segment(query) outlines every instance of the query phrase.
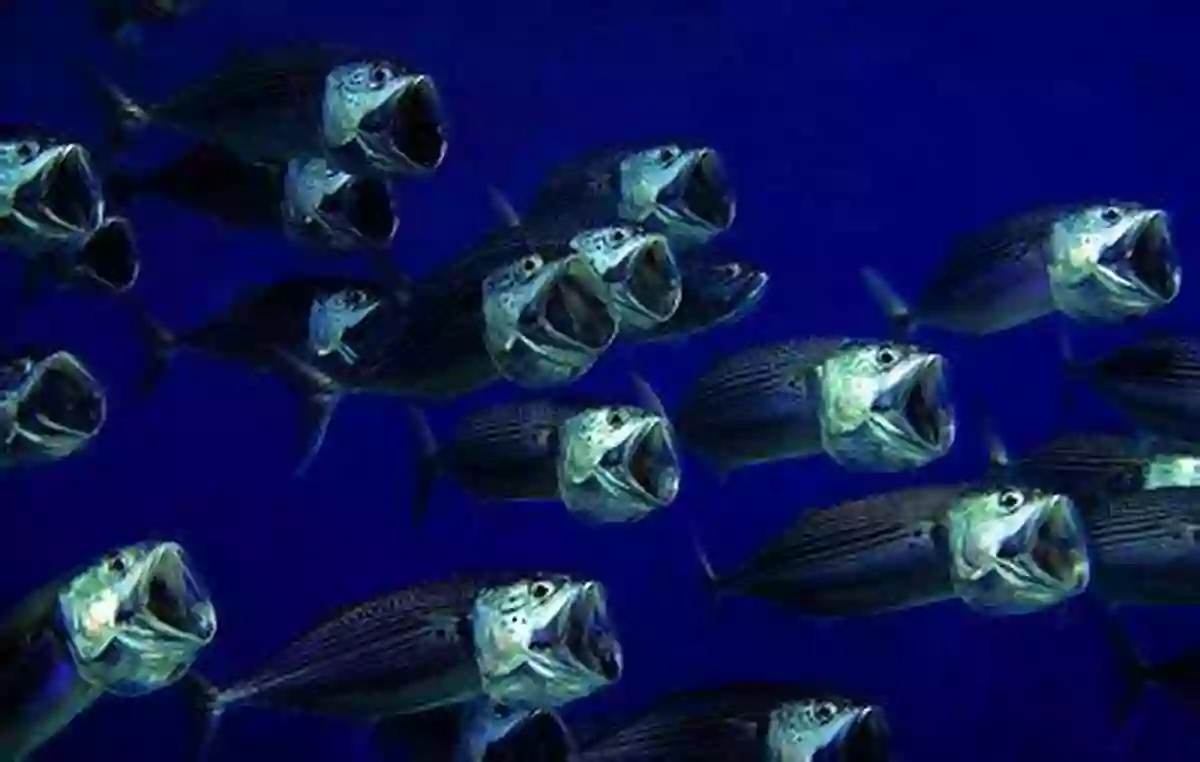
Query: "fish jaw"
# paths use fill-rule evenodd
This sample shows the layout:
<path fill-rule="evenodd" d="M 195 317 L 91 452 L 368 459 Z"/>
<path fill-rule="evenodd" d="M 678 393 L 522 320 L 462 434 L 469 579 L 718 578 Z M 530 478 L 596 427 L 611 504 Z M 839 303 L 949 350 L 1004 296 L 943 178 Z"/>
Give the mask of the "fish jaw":
<path fill-rule="evenodd" d="M 559 436 L 560 446 L 557 466 L 559 495 L 569 511 L 590 521 L 602 523 L 636 521 L 672 503 L 678 495 L 681 482 L 681 463 L 670 422 L 658 415 L 634 407 L 589 408 L 561 424 Z"/>
<path fill-rule="evenodd" d="M 1064 495 L 1013 487 L 967 493 L 947 515 L 951 556 L 951 573 L 956 593 L 971 608 L 985 614 L 1002 615 L 1030 613 L 1056 605 L 1085 591 L 1089 583 L 1091 571 L 1085 532 L 1075 502 Z"/>
<path fill-rule="evenodd" d="M 643 223 L 655 230 L 663 232 L 679 250 L 700 246 L 731 227 L 736 215 L 736 199 L 729 184 L 722 158 L 715 150 L 707 147 L 686 148 L 676 145 L 665 145 L 633 153 L 623 158 L 619 168 L 621 195 L 618 215 L 625 221 Z"/>
<path fill-rule="evenodd" d="M 611 300 L 622 323 L 641 329 L 651 328 L 671 319 L 682 301 L 682 278 L 678 265 L 665 236 L 628 226 L 612 226 L 584 231 L 571 238 L 571 248 L 585 256 L 608 286 Z"/>
<path fill-rule="evenodd" d="M 185 550 L 175 542 L 143 542 L 117 551 L 81 572 L 59 593 L 58 608 L 60 626 L 79 675 L 88 682 L 116 695 L 139 696 L 165 688 L 183 677 L 204 648 L 212 642 L 217 628 L 216 611 L 204 586 L 189 562 Z"/>
<path fill-rule="evenodd" d="M 390 187 L 383 179 L 375 176 L 352 175 L 338 169 L 323 159 L 291 160 L 284 180 L 283 199 L 281 206 L 285 232 L 292 241 L 308 246 L 342 251 L 359 249 L 384 250 L 391 246 L 399 224 Z"/>
<path fill-rule="evenodd" d="M 0 433 L 3 437 L 3 460 L 12 463 L 59 460 L 79 451 L 97 436 L 104 426 L 107 410 L 105 390 L 80 359 L 68 352 L 60 351 L 41 358 L 27 357 L 16 360 L 0 371 Z"/>
<path fill-rule="evenodd" d="M 54 249 L 70 248 L 83 242 L 103 222 L 105 206 L 101 182 L 92 165 L 90 155 L 82 146 L 74 144 L 44 146 L 33 156 L 22 162 L 15 157 L 20 146 L 0 146 L 0 238 L 7 244 L 32 254 Z"/>
<path fill-rule="evenodd" d="M 607 611 L 607 593 L 600 582 L 545 578 L 484 590 L 477 596 L 472 615 L 473 636 L 484 695 L 494 702 L 520 709 L 552 709 L 590 695 L 618 681 L 623 673 L 623 653 Z"/>
<path fill-rule="evenodd" d="M 498 373 L 516 384 L 529 388 L 542 388 L 569 383 L 585 375 L 616 338 L 619 323 L 615 308 L 611 305 L 606 284 L 585 257 L 577 255 L 546 263 L 539 255 L 530 255 L 492 273 L 483 282 L 484 344 Z"/>
<path fill-rule="evenodd" d="M 1168 214 L 1163 210 L 1114 205 L 1109 207 L 1092 207 L 1055 223 L 1050 238 L 1047 267 L 1053 299 L 1059 310 L 1074 319 L 1086 322 L 1116 322 L 1149 314 L 1174 301 L 1180 291 L 1182 272 L 1171 238 Z"/>
<path fill-rule="evenodd" d="M 95 230 L 90 233 L 75 253 L 72 264 L 73 277 L 84 282 L 98 286 L 113 294 L 123 294 L 134 288 L 140 273 L 140 259 L 136 237 L 131 222 L 125 217 L 113 216 L 105 219 Z"/>
<path fill-rule="evenodd" d="M 956 422 L 953 406 L 948 398 L 945 357 L 909 346 L 868 345 L 849 348 L 825 363 L 819 373 L 822 388 L 821 435 L 823 449 L 841 466 L 855 470 L 896 471 L 919 468 L 945 455 L 955 442 Z"/>

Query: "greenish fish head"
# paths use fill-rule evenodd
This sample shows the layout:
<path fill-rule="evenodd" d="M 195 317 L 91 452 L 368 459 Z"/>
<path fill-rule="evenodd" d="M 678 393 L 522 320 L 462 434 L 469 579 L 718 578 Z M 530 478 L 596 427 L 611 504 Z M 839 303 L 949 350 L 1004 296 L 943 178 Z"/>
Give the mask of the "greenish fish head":
<path fill-rule="evenodd" d="M 651 328 L 668 320 L 674 315 L 682 300 L 682 277 L 674 255 L 665 236 L 628 225 L 617 225 L 585 230 L 572 237 L 570 247 L 588 260 L 608 286 L 610 298 L 621 322 L 639 328 Z"/>
<path fill-rule="evenodd" d="M 1084 528 L 1074 501 L 1065 495 L 1021 487 L 1002 486 L 966 492 L 947 514 L 952 577 L 957 594 L 972 608 L 985 613 L 1002 615 L 1032 612 L 1053 606 L 1085 591 L 1090 578 L 1090 565 Z"/>
<path fill-rule="evenodd" d="M 850 341 L 819 368 L 821 396 L 820 420 L 823 449 L 839 464 L 856 470 L 895 471 L 916 468 L 927 464 L 947 453 L 955 440 L 955 415 L 947 392 L 946 361 L 941 355 L 903 344 Z"/>
<path fill-rule="evenodd" d="M 217 633 L 216 611 L 206 589 L 181 546 L 173 542 L 142 542 L 113 552 L 80 572 L 60 592 L 58 600 L 59 622 L 78 674 L 90 683 L 118 695 L 134 696 L 153 692 L 180 680 Z"/>
<path fill-rule="evenodd" d="M 60 143 L 49 137 L 36 136 L 0 140 L 0 241 L 22 251 L 35 253 L 79 246 L 104 220 L 105 204 L 101 181 L 93 168 L 90 155 L 80 144 Z"/>
<path fill-rule="evenodd" d="M 106 394 L 100 383 L 79 358 L 65 350 L 47 354 L 28 354 L 0 364 L 0 433 L 4 441 L 2 461 L 11 464 L 44 462 L 64 458 L 80 450 L 99 434 L 106 420 Z"/>
<path fill-rule="evenodd" d="M 687 147 L 676 144 L 665 144 L 627 154 L 621 161 L 619 169 L 621 199 L 618 206 L 621 219 L 630 222 L 650 224 L 682 247 L 691 247 L 704 243 L 732 226 L 736 213 L 736 201 L 720 154 L 714 149 L 706 147 Z"/>
<path fill-rule="evenodd" d="M 1176 487 L 1200 487 L 1200 456 L 1192 454 L 1158 454 L 1150 457 L 1143 470 L 1143 489 L 1147 490 Z"/>
<path fill-rule="evenodd" d="M 584 410 L 564 422 L 559 433 L 558 473 L 559 493 L 568 510 L 593 522 L 622 522 L 638 520 L 673 502 L 678 494 L 681 482 L 681 464 L 671 423 L 662 416 L 640 408 L 629 406 L 607 406 Z"/>
<path fill-rule="evenodd" d="M 785 703 L 771 712 L 768 726 L 765 759 L 771 762 L 788 762 L 829 758 L 859 762 L 886 762 L 890 757 L 891 735 L 884 711 L 879 707 L 837 697 L 823 697 Z"/>
<path fill-rule="evenodd" d="M 586 257 L 576 254 L 551 261 L 533 252 L 491 273 L 483 282 L 483 310 L 485 329 L 485 346 L 498 372 L 516 384 L 530 388 L 541 388 L 569 383 L 583 376 L 615 340 L 620 322 L 610 300 L 607 286 Z"/>
<path fill-rule="evenodd" d="M 486 588 L 477 595 L 471 615 L 476 661 L 487 698 L 513 708 L 550 709 L 592 694 L 618 680 L 623 672 L 623 652 L 608 611 L 607 594 L 603 585 L 595 581 L 582 581 L 559 575 L 543 575 L 500 587 Z"/>
<path fill-rule="evenodd" d="M 308 342 L 310 351 L 319 357 L 336 354 L 348 365 L 355 365 L 359 357 L 346 342 L 346 332 L 362 323 L 382 304 L 381 298 L 358 288 L 347 288 L 316 296 L 310 306 L 308 325 Z"/>
<path fill-rule="evenodd" d="M 289 162 L 284 180 L 284 192 L 281 204 L 285 231 L 292 240 L 302 245 L 325 249 L 346 250 L 381 250 L 389 248 L 399 225 L 389 184 L 378 176 L 352 175 L 336 168 L 325 159 L 295 159 Z"/>
<path fill-rule="evenodd" d="M 1151 313 L 1172 302 L 1180 291 L 1182 271 L 1171 238 L 1168 215 L 1164 210 L 1143 208 L 1137 205 L 1117 203 L 1103 206 L 1092 206 L 1059 219 L 1053 226 L 1048 251 L 1048 269 L 1053 297 L 1058 308 L 1072 318 L 1087 321 L 1114 322 Z"/>
<path fill-rule="evenodd" d="M 440 168 L 447 149 L 444 115 L 435 81 L 428 75 L 404 71 L 401 67 L 387 61 L 360 61 L 336 67 L 327 76 L 323 107 L 323 136 L 330 153 L 365 173 L 380 174 L 426 175 Z"/>

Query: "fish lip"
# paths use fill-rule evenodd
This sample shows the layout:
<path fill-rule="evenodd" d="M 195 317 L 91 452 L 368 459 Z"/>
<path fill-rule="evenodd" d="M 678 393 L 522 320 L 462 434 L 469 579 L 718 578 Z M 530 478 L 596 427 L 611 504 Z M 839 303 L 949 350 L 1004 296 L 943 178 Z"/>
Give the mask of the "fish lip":
<path fill-rule="evenodd" d="M 388 101 L 377 109 L 380 118 L 386 121 L 388 138 L 392 147 L 413 170 L 423 173 L 432 172 L 439 168 L 445 157 L 448 145 L 445 133 L 445 119 L 438 90 L 432 78 L 424 75 L 416 75 L 409 78 Z"/>
<path fill-rule="evenodd" d="M 80 248 L 76 269 L 84 277 L 117 294 L 126 293 L 136 284 L 140 271 L 140 261 L 137 244 L 132 225 L 127 218 L 114 216 L 105 219 L 91 233 Z"/>
<path fill-rule="evenodd" d="M 536 300 L 531 303 L 528 322 L 536 323 L 543 331 L 570 344 L 572 348 L 580 348 L 592 352 L 604 351 L 616 338 L 618 325 L 605 298 L 594 287 L 594 272 L 585 261 L 570 262 L 541 289 Z M 560 316 L 570 318 L 568 325 L 560 325 L 557 320 Z M 568 290 L 578 298 L 567 298 Z M 576 325 L 585 327 L 583 331 L 576 330 Z"/>
<path fill-rule="evenodd" d="M 103 428 L 107 413 L 106 396 L 99 382 L 83 365 L 80 361 L 68 352 L 57 352 L 36 363 L 33 385 L 18 403 L 15 419 L 20 429 L 26 436 L 39 441 L 66 441 L 75 446 L 94 437 Z"/>
<path fill-rule="evenodd" d="M 884 711 L 876 706 L 863 707 L 845 730 L 839 740 L 840 758 L 849 762 L 887 762 L 890 758 L 891 730 Z"/>
<path fill-rule="evenodd" d="M 1087 586 L 1089 576 L 1083 531 L 1076 517 L 1074 500 L 1061 495 L 1054 498 L 1034 522 L 1023 527 L 1004 541 L 997 553 L 1001 560 L 1019 564 L 1034 580 L 1056 589 L 1081 590 Z"/>
<path fill-rule="evenodd" d="M 565 643 L 570 654 L 579 664 L 610 683 L 617 681 L 623 673 L 623 652 L 607 610 L 606 598 L 603 586 L 596 582 L 589 582 L 584 584 L 566 611 L 566 634 Z"/>
<path fill-rule="evenodd" d="M 624 465 L 632 483 L 647 497 L 662 507 L 671 504 L 678 494 L 680 486 L 680 467 L 669 424 L 663 420 L 653 419 L 637 431 L 627 449 Z M 643 462 L 650 464 L 650 470 L 640 467 Z"/>
<path fill-rule="evenodd" d="M 335 227 L 347 230 L 355 240 L 374 248 L 387 248 L 393 240 L 398 228 L 398 220 L 395 213 L 391 191 L 387 183 L 380 178 L 361 176 L 352 176 L 333 192 L 324 196 L 318 204 L 318 212 L 328 221 L 334 223 Z"/>
<path fill-rule="evenodd" d="M 736 200 L 729 185 L 723 162 L 719 154 L 711 149 L 700 149 L 692 163 L 664 191 L 691 217 L 709 228 L 720 231 L 730 229 L 736 215 Z"/>
<path fill-rule="evenodd" d="M 19 188 L 14 199 L 14 206 L 19 213 L 36 224 L 45 225 L 61 236 L 81 236 L 97 228 L 102 222 L 104 199 L 100 180 L 92 168 L 87 151 L 82 146 L 70 144 L 55 147 L 53 157 L 45 163 L 37 175 Z"/>
<path fill-rule="evenodd" d="M 946 392 L 945 385 L 944 359 L 937 355 L 931 355 L 912 371 L 901 409 L 901 414 L 907 426 L 920 442 L 934 448 L 942 446 L 949 434 L 949 417 L 945 403 Z"/>
<path fill-rule="evenodd" d="M 682 300 L 682 277 L 676 260 L 665 237 L 661 236 L 651 236 L 630 256 L 624 279 L 625 289 L 634 308 L 655 324 L 667 321 L 674 315 Z"/>
<path fill-rule="evenodd" d="M 204 644 L 210 642 L 215 634 L 216 624 L 206 588 L 187 562 L 186 551 L 176 543 L 163 543 L 152 552 L 145 563 L 138 580 L 140 594 L 138 605 L 151 619 L 150 625 L 159 635 L 182 641 Z M 124 610 L 117 616 L 128 617 L 131 612 Z"/>
<path fill-rule="evenodd" d="M 1149 293 L 1164 302 L 1170 302 L 1178 293 L 1179 289 L 1177 257 L 1170 236 L 1167 214 L 1161 210 L 1147 210 L 1142 213 L 1123 241 L 1121 263 L 1135 280 Z"/>

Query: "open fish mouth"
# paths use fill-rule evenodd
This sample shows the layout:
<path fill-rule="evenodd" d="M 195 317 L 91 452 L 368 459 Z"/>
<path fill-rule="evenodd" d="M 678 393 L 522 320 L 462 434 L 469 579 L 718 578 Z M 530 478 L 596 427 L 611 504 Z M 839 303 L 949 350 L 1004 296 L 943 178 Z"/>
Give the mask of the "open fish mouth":
<path fill-rule="evenodd" d="M 566 611 L 565 645 L 572 658 L 592 673 L 611 683 L 619 679 L 623 671 L 623 653 L 607 611 L 603 587 L 596 582 L 586 583 Z"/>
<path fill-rule="evenodd" d="M 78 267 L 85 277 L 117 293 L 123 293 L 135 286 L 140 270 L 140 261 L 135 237 L 131 223 L 123 217 L 110 217 L 88 236 L 77 255 Z"/>
<path fill-rule="evenodd" d="M 633 254 L 625 277 L 625 289 L 633 307 L 655 323 L 664 322 L 672 317 L 682 301 L 682 278 L 675 258 L 666 240 L 660 237 L 649 240 L 645 246 Z"/>
<path fill-rule="evenodd" d="M 389 138 L 393 149 L 418 171 L 431 172 L 440 166 L 445 156 L 447 148 L 444 114 L 434 81 L 429 76 L 412 77 L 380 110 L 387 110 L 386 115 L 380 115 L 387 121 Z"/>
<path fill-rule="evenodd" d="M 661 421 L 655 421 L 643 429 L 632 443 L 626 461 L 626 467 L 633 484 L 659 505 L 667 505 L 674 501 L 680 486 L 680 468 L 678 456 L 673 445 L 669 425 Z"/>
<path fill-rule="evenodd" d="M 27 437 L 43 442 L 63 441 L 76 442 L 90 438 L 97 434 L 103 426 L 106 415 L 106 397 L 98 382 L 80 363 L 67 353 L 57 353 L 42 361 L 33 385 L 19 404 L 16 415 L 16 424 Z"/>
<path fill-rule="evenodd" d="M 685 213 L 714 229 L 724 231 L 732 225 L 736 212 L 736 202 L 720 157 L 715 151 L 705 150 L 677 182 L 681 185 L 678 191 L 678 204 Z"/>
<path fill-rule="evenodd" d="M 177 545 L 166 543 L 148 566 L 141 581 L 142 587 L 140 604 L 152 627 L 159 632 L 205 643 L 213 637 L 215 622 L 206 589 L 189 567 L 183 549 Z"/>
<path fill-rule="evenodd" d="M 565 339 L 574 345 L 590 351 L 600 352 L 609 346 L 616 337 L 618 325 L 603 295 L 597 293 L 592 280 L 568 267 L 542 289 L 534 316 L 537 322 L 549 329 L 551 333 Z"/>
<path fill-rule="evenodd" d="M 915 436 L 923 443 L 933 447 L 940 447 L 949 435 L 949 416 L 945 404 L 946 397 L 943 364 L 940 359 L 932 359 L 917 374 L 905 396 L 901 411 L 905 423 Z"/>
<path fill-rule="evenodd" d="M 62 234 L 83 234 L 95 229 L 101 223 L 104 201 L 100 182 L 91 167 L 85 150 L 75 145 L 62 148 L 58 158 L 48 162 L 38 176 L 21 187 L 17 192 L 14 204 L 18 212 L 34 223 L 43 225 Z"/>
<path fill-rule="evenodd" d="M 1000 547 L 998 555 L 1001 560 L 1025 569 L 1033 579 L 1055 589 L 1064 590 L 1080 589 L 1087 584 L 1088 572 L 1085 538 L 1074 516 L 1073 502 L 1065 498 L 1057 498 L 1049 507 L 1026 526 L 1006 539 Z"/>
<path fill-rule="evenodd" d="M 1133 277 L 1151 293 L 1165 301 L 1170 301 L 1177 295 L 1179 284 L 1177 276 L 1178 270 L 1174 249 L 1170 237 L 1166 215 L 1160 212 L 1152 215 L 1148 220 L 1132 233 L 1132 238 L 1127 257 L 1127 265 Z"/>
<path fill-rule="evenodd" d="M 352 177 L 338 188 L 335 192 L 324 197 L 318 205 L 319 212 L 336 228 L 345 228 L 350 235 L 372 247 L 385 248 L 389 246 L 398 227 L 389 185 L 383 179 L 368 177 Z"/>
<path fill-rule="evenodd" d="M 890 759 L 891 731 L 884 712 L 876 707 L 870 707 L 863 710 L 852 723 L 848 725 L 837 744 L 839 754 L 835 757 L 843 762 L 886 762 Z"/>

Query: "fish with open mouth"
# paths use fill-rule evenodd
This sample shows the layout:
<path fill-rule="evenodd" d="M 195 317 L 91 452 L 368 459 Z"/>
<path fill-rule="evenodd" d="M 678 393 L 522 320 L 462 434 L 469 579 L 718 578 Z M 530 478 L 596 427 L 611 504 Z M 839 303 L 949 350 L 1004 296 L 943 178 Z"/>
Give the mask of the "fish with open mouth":
<path fill-rule="evenodd" d="M 283 280 L 253 289 L 235 302 L 227 313 L 197 327 L 176 333 L 165 328 L 145 309 L 138 310 L 152 354 L 142 380 L 142 394 L 149 393 L 160 382 L 171 356 L 179 349 L 189 349 L 277 373 L 303 394 L 302 458 L 297 472 L 303 472 L 317 455 L 338 402 L 345 394 L 407 394 L 406 380 L 388 377 L 381 353 L 386 354 L 396 335 L 408 330 L 407 310 L 390 287 L 369 280 L 334 277 L 304 277 Z"/>
<path fill-rule="evenodd" d="M 747 466 L 825 453 L 841 466 L 855 470 L 896 471 L 921 467 L 947 454 L 955 439 L 955 416 L 946 394 L 946 360 L 940 355 L 907 345 L 862 340 L 817 338 L 751 348 L 718 362 L 693 385 L 676 419 L 682 439 L 722 474 Z"/>
<path fill-rule="evenodd" d="M 413 410 L 424 449 L 413 504 L 414 518 L 420 520 L 427 512 L 437 474 L 449 474 L 479 501 L 562 501 L 571 513 L 593 523 L 636 521 L 672 503 L 678 494 L 682 469 L 670 424 L 656 395 L 644 381 L 636 380 L 639 406 L 544 400 L 491 406 L 465 418 L 448 444 L 440 448 L 423 414 Z"/>
<path fill-rule="evenodd" d="M 517 710 L 553 709 L 593 694 L 619 680 L 623 670 L 623 653 L 608 613 L 606 591 L 601 583 L 565 575 L 512 573 L 470 577 L 420 584 L 355 605 L 319 622 L 248 677 L 220 690 L 195 675 L 191 683 L 197 700 L 202 701 L 209 721 L 204 746 L 210 744 L 217 722 L 228 709 L 243 705 L 300 711 L 376 722 L 398 715 L 423 713 L 484 700 Z"/>
<path fill-rule="evenodd" d="M 105 694 L 129 697 L 148 694 L 171 685 L 183 677 L 217 633 L 216 611 L 204 586 L 182 547 L 175 542 L 144 542 L 119 549 L 27 596 L 0 624 L 0 695 L 5 711 L 0 713 L 0 759 L 21 760 L 48 742 Z"/>
<path fill-rule="evenodd" d="M 284 163 L 248 163 L 223 147 L 201 143 L 165 165 L 146 173 L 109 173 L 105 183 L 108 194 L 116 203 L 144 195 L 158 196 L 198 210 L 232 227 L 282 232 L 293 241 L 305 247 L 327 251 L 388 250 L 399 226 L 391 185 L 379 177 L 354 175 L 338 170 L 322 158 L 297 158 Z"/>
<path fill-rule="evenodd" d="M 1051 607 L 1085 591 L 1091 576 L 1086 535 L 1075 504 L 1068 496 L 1017 486 L 973 485 L 939 485 L 904 489 L 847 502 L 832 508 L 805 511 L 788 529 L 729 575 L 716 576 L 698 545 L 701 560 L 714 592 L 766 597 L 813 616 L 835 617 L 874 614 L 922 606 L 957 598 L 976 611 L 991 615 L 1022 614 Z"/>
<path fill-rule="evenodd" d="M 551 174 L 536 192 L 524 216 L 531 224 L 568 217 L 589 225 L 625 223 L 640 225 L 666 236 L 674 250 L 680 253 L 704 244 L 731 227 L 736 214 L 736 199 L 726 173 L 723 158 L 711 147 L 669 143 L 650 147 L 601 151 L 564 166 Z"/>
<path fill-rule="evenodd" d="M 30 348 L 0 362 L 0 468 L 50 462 L 65 458 L 81 450 L 99 434 L 105 423 L 107 411 L 107 395 L 100 383 L 80 359 L 68 351 L 49 352 Z"/>
<path fill-rule="evenodd" d="M 756 309 L 766 293 L 769 281 L 768 273 L 756 265 L 706 253 L 690 252 L 679 265 L 682 282 L 682 300 L 670 320 L 645 328 L 623 322 L 621 330 L 622 341 L 642 342 L 679 341 L 722 325 L 728 325 L 738 322 Z"/>
<path fill-rule="evenodd" d="M 641 712 L 582 722 L 579 728 L 568 728 L 555 717 L 549 715 L 526 722 L 495 743 L 486 757 L 488 762 L 662 762 L 666 760 L 766 760 L 770 762 L 813 762 L 818 759 L 845 762 L 886 762 L 890 759 L 891 733 L 883 707 L 826 691 L 778 683 L 733 683 L 700 690 L 676 692 L 660 698 Z M 549 747 L 558 753 L 542 753 Z"/>
<path fill-rule="evenodd" d="M 1010 218 L 986 230 L 958 239 L 914 304 L 907 305 L 879 272 L 869 268 L 862 271 L 867 286 L 899 331 L 906 333 L 921 324 L 959 333 L 985 335 L 1007 330 L 1057 312 L 1077 321 L 1111 323 L 1146 315 L 1171 303 L 1180 291 L 1181 271 L 1171 239 L 1167 212 L 1131 203 L 1119 202 L 1049 208 Z"/>
<path fill-rule="evenodd" d="M 246 161 L 284 163 L 294 158 L 322 158 L 350 174 L 427 175 L 439 169 L 446 151 L 445 121 L 433 77 L 407 68 L 387 58 L 329 46 L 292 46 L 237 54 L 219 71 L 159 104 L 143 107 L 109 81 L 100 84 L 119 135 L 158 123 L 228 149 Z"/>

